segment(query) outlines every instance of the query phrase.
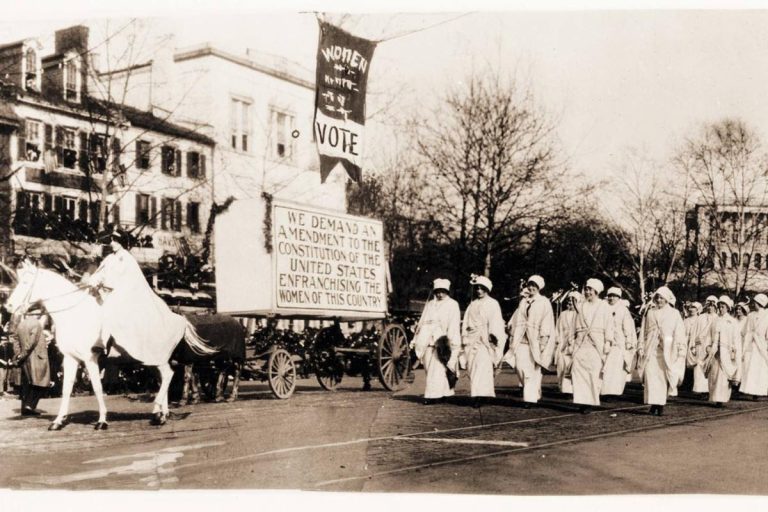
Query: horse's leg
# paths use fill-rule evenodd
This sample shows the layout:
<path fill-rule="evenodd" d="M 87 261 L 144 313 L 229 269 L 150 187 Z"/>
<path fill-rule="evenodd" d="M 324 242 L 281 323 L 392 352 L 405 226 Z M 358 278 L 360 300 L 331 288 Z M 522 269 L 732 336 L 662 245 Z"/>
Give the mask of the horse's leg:
<path fill-rule="evenodd" d="M 72 356 L 65 354 L 63 358 L 62 366 L 63 370 L 63 380 L 61 401 L 58 415 L 50 425 L 48 430 L 60 430 L 66 425 L 70 399 L 72 392 L 79 364 Z"/>
<path fill-rule="evenodd" d="M 85 366 L 91 382 L 91 386 L 97 400 L 99 408 L 99 417 L 95 427 L 96 430 L 105 430 L 109 427 L 106 420 L 107 412 L 106 407 L 98 363 L 98 355 L 92 353 L 91 358 L 85 361 Z"/>
<path fill-rule="evenodd" d="M 158 425 L 162 425 L 166 423 L 168 416 L 168 391 L 173 375 L 173 371 L 168 363 L 157 366 L 160 374 L 161 380 L 160 388 L 156 396 L 153 409 L 153 415 L 152 424 Z"/>
<path fill-rule="evenodd" d="M 242 365 L 242 363 L 238 361 L 233 361 L 232 366 L 234 371 L 233 382 L 233 386 L 232 391 L 228 399 L 229 403 L 237 400 L 239 392 L 239 387 Z"/>
<path fill-rule="evenodd" d="M 225 389 L 227 384 L 228 376 L 226 365 L 222 365 L 222 368 L 217 368 L 217 377 L 215 385 L 215 395 L 214 402 L 220 402 L 224 401 L 224 395 Z"/>

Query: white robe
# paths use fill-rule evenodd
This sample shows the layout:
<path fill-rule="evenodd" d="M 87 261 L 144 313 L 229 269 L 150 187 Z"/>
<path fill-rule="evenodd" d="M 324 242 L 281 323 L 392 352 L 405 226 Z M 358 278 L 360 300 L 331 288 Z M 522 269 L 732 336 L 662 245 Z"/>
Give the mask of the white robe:
<path fill-rule="evenodd" d="M 601 395 L 613 395 L 618 396 L 623 394 L 625 386 L 631 375 L 632 364 L 637 342 L 637 338 L 634 321 L 628 309 L 620 303 L 610 307 L 614 328 L 614 341 L 605 362 Z"/>
<path fill-rule="evenodd" d="M 425 399 L 436 399 L 454 395 L 454 390 L 450 388 L 446 373 L 446 366 L 438 359 L 435 343 L 440 337 L 444 336 L 448 338 L 451 348 L 451 356 L 458 353 L 461 343 L 460 323 L 461 319 L 459 305 L 455 300 L 447 296 L 442 300 L 433 299 L 427 302 L 417 327 L 414 342 L 416 353 L 424 366 L 426 374 Z"/>
<path fill-rule="evenodd" d="M 127 354 L 147 365 L 152 366 L 168 363 L 172 351 L 184 336 L 187 321 L 183 317 L 172 312 L 163 300 L 152 291 L 138 264 L 131 254 L 123 248 L 105 258 L 98 269 L 88 280 L 91 285 L 102 285 L 110 289 L 107 293 L 102 305 L 104 341 L 111 335 L 114 339 L 118 350 Z"/>
<path fill-rule="evenodd" d="M 727 314 L 718 318 L 712 323 L 710 339 L 712 343 L 708 346 L 707 359 L 704 365 L 709 385 L 709 401 L 715 403 L 725 403 L 729 401 L 731 396 L 731 382 L 738 378 L 740 372 L 741 354 L 742 350 L 741 331 L 738 320 Z"/>
<path fill-rule="evenodd" d="M 610 309 L 607 303 L 599 298 L 592 301 L 587 300 L 580 302 L 577 307 L 577 314 L 574 324 L 574 341 L 570 373 L 572 381 L 574 403 L 586 405 L 600 405 L 600 392 L 602 385 L 602 373 L 606 355 L 605 350 L 613 341 L 613 320 Z"/>
<path fill-rule="evenodd" d="M 562 393 L 573 393 L 572 381 L 569 374 L 565 372 L 571 368 L 574 338 L 574 325 L 577 314 L 575 310 L 563 310 L 558 318 L 556 332 L 556 349 L 554 355 L 554 362 L 556 367 L 558 383 Z"/>
<path fill-rule="evenodd" d="M 685 327 L 680 313 L 669 305 L 660 308 L 650 309 L 645 317 L 641 326 L 641 335 L 639 343 L 638 362 L 638 373 L 644 383 L 644 403 L 654 405 L 666 405 L 667 397 L 676 395 L 676 389 L 682 380 L 683 375 L 680 369 L 680 360 L 685 361 L 687 348 L 685 333 Z"/>
<path fill-rule="evenodd" d="M 704 369 L 705 362 L 707 358 L 706 347 L 710 345 L 711 328 L 713 321 L 717 318 L 717 314 L 703 314 L 695 317 L 696 321 L 689 332 L 688 345 L 687 365 L 693 369 L 693 387 L 692 391 L 696 393 L 709 393 L 708 381 Z"/>
<path fill-rule="evenodd" d="M 743 393 L 758 396 L 768 396 L 768 310 L 760 310 L 754 313 L 750 327 L 744 340 L 742 381 L 739 390 Z"/>
<path fill-rule="evenodd" d="M 506 339 L 505 326 L 498 301 L 486 295 L 484 298 L 473 300 L 468 307 L 464 316 L 462 328 L 462 344 L 467 363 L 467 368 L 470 380 L 470 393 L 472 397 L 495 397 L 494 374 L 494 367 L 501 360 Z M 490 335 L 496 336 L 497 344 L 493 345 L 490 340 Z"/>
<path fill-rule="evenodd" d="M 523 397 L 525 402 L 537 402 L 541 397 L 542 367 L 548 367 L 551 362 L 555 345 L 555 338 L 554 319 L 551 304 L 546 297 L 538 296 L 523 300 L 507 325 L 510 336 L 510 347 L 503 359 L 516 369 L 520 380 L 523 386 Z"/>

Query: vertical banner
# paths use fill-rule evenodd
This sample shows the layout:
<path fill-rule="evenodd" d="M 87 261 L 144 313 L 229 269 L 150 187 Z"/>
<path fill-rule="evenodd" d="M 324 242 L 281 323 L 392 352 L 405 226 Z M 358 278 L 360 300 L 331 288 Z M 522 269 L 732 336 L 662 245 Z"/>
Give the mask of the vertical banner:
<path fill-rule="evenodd" d="M 320 36 L 317 57 L 314 132 L 320 159 L 321 183 L 325 182 L 332 169 L 340 162 L 352 179 L 360 183 L 362 176 L 362 150 L 364 145 L 365 102 L 367 78 L 371 59 L 376 46 L 374 42 L 354 36 L 330 24 L 320 21 Z"/>

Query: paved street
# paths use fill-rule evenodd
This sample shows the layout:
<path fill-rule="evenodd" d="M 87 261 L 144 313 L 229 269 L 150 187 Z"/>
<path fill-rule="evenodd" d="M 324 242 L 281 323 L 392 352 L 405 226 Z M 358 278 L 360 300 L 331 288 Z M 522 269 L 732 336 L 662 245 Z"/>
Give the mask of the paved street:
<path fill-rule="evenodd" d="M 416 394 L 423 388 L 423 373 L 418 371 L 412 387 L 392 396 L 377 385 L 372 392 L 359 392 L 360 380 L 347 378 L 336 393 L 323 392 L 312 380 L 301 381 L 297 394 L 286 402 L 273 399 L 264 383 L 246 383 L 242 400 L 235 403 L 206 403 L 173 409 L 174 419 L 161 428 L 148 426 L 151 405 L 138 397 L 108 396 L 110 429 L 101 433 L 91 430 L 97 411 L 94 397 L 80 396 L 72 401 L 72 423 L 59 433 L 45 430 L 58 405 L 58 400 L 43 400 L 40 407 L 48 412 L 41 418 L 19 418 L 17 401 L 0 401 L 0 448 L 4 462 L 0 467 L 0 487 L 19 489 L 297 489 L 339 491 L 391 491 L 507 494 L 718 493 L 767 494 L 768 402 L 734 401 L 725 409 L 714 409 L 698 397 L 684 396 L 675 400 L 662 418 L 647 415 L 636 386 L 622 400 L 607 402 L 601 410 L 585 416 L 577 413 L 567 399 L 549 387 L 540 408 L 522 409 L 516 387 L 516 378 L 510 371 L 498 376 L 498 400 L 475 411 L 466 398 L 467 380 L 460 381 L 458 397 L 447 403 L 424 407 Z"/>

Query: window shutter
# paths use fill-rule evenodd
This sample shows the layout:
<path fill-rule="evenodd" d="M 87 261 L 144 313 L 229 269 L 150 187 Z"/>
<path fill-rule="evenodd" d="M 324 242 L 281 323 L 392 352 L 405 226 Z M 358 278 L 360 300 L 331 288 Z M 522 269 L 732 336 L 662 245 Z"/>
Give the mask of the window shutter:
<path fill-rule="evenodd" d="M 169 214 L 168 207 L 168 203 L 169 199 L 165 198 L 161 198 L 161 229 L 166 231 L 167 227 Z"/>
<path fill-rule="evenodd" d="M 142 210 L 142 198 L 143 198 L 142 194 L 135 194 L 135 225 L 139 226 L 144 224 L 141 214 Z"/>
<path fill-rule="evenodd" d="M 87 200 L 83 199 L 82 199 L 78 201 L 78 218 L 83 221 L 87 221 L 88 213 L 88 204 Z"/>
<path fill-rule="evenodd" d="M 157 226 L 157 199 L 154 197 L 150 197 L 150 223 L 155 229 Z"/>
<path fill-rule="evenodd" d="M 175 172 L 175 176 L 181 176 L 182 174 L 182 154 L 181 150 L 177 149 L 175 153 L 175 166 L 176 164 Z"/>
<path fill-rule="evenodd" d="M 141 144 L 139 140 L 138 139 L 135 143 L 135 166 L 138 170 L 142 168 L 141 163 Z"/>
<path fill-rule="evenodd" d="M 113 165 L 117 168 L 120 163 L 120 158 L 122 150 L 121 142 L 118 137 L 112 137 L 112 155 Z"/>
<path fill-rule="evenodd" d="M 116 227 L 120 227 L 119 226 L 121 222 L 120 215 L 120 207 L 118 203 L 115 203 L 112 207 L 112 220 Z"/>
<path fill-rule="evenodd" d="M 54 146 L 53 135 L 53 126 L 49 124 L 44 124 L 44 131 L 45 137 L 44 146 L 45 150 L 52 150 Z"/>
<path fill-rule="evenodd" d="M 64 160 L 63 159 L 63 128 L 60 126 L 55 126 L 55 149 L 56 155 L 59 165 L 63 165 Z"/>
<path fill-rule="evenodd" d="M 161 170 L 163 174 L 171 174 L 168 169 L 169 161 L 170 149 L 166 146 L 161 147 Z"/>
<path fill-rule="evenodd" d="M 16 209 L 23 208 L 29 208 L 29 198 L 28 194 L 24 191 L 18 190 L 16 196 Z"/>
<path fill-rule="evenodd" d="M 180 201 L 174 201 L 173 207 L 174 215 L 174 231 L 181 231 L 182 225 L 182 206 Z"/>
<path fill-rule="evenodd" d="M 194 167 L 192 164 L 192 159 L 193 153 L 188 151 L 186 154 L 187 177 L 194 178 Z"/>
<path fill-rule="evenodd" d="M 64 209 L 63 202 L 63 198 L 60 196 L 54 196 L 53 201 L 53 211 L 57 213 L 62 213 Z"/>
<path fill-rule="evenodd" d="M 192 210 L 193 204 L 191 201 L 186 204 L 186 223 L 191 229 L 194 225 L 192 215 Z"/>
<path fill-rule="evenodd" d="M 24 130 L 24 124 L 18 132 L 17 139 L 18 137 L 18 148 L 17 161 L 26 161 L 26 140 Z"/>
<path fill-rule="evenodd" d="M 43 193 L 43 206 L 45 211 L 47 212 L 51 212 L 52 210 L 52 196 L 48 193 Z"/>
<path fill-rule="evenodd" d="M 202 153 L 201 153 L 199 159 L 200 157 L 199 163 L 198 178 L 203 179 L 205 178 L 206 174 L 206 155 Z"/>
<path fill-rule="evenodd" d="M 79 155 L 78 153 L 79 166 L 82 171 L 88 173 L 88 164 L 89 160 L 88 155 L 88 134 L 85 132 L 79 132 Z"/>

